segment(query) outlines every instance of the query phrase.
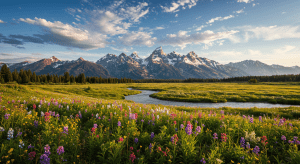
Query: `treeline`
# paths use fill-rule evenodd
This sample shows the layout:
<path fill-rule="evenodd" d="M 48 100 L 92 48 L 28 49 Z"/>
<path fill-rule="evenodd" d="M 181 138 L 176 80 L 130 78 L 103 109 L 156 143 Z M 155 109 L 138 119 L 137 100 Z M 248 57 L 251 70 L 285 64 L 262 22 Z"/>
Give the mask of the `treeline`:
<path fill-rule="evenodd" d="M 205 83 L 214 82 L 253 82 L 251 83 L 260 82 L 300 82 L 300 74 L 296 75 L 283 75 L 263 76 L 249 76 L 237 77 L 218 79 L 201 79 L 191 78 L 183 80 L 179 79 L 147 79 L 133 80 L 137 83 L 184 83 L 201 82 Z"/>
<path fill-rule="evenodd" d="M 70 75 L 69 76 L 69 72 L 65 72 L 64 75 L 49 75 L 51 74 L 43 75 L 38 75 L 37 76 L 35 72 L 32 73 L 30 69 L 28 70 L 20 70 L 19 72 L 15 69 L 12 73 L 5 63 L 1 68 L 0 75 L 0 82 L 3 83 L 16 82 L 20 84 L 37 83 L 43 84 L 56 83 L 69 83 L 67 84 L 76 83 L 131 83 L 135 82 L 131 79 L 125 78 L 117 79 L 119 78 L 112 78 L 92 77 L 86 77 L 84 73 L 82 73 L 76 76 Z"/>

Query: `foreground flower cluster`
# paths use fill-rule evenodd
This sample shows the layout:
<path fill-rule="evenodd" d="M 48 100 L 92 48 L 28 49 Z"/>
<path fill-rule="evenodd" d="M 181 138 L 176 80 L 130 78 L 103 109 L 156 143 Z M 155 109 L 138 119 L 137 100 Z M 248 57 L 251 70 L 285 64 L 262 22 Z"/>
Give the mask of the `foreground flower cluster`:
<path fill-rule="evenodd" d="M 203 111 L 185 112 L 172 109 L 119 102 L 90 101 L 79 99 L 51 99 L 33 97 L 25 100 L 20 98 L 15 100 L 9 97 L 1 97 L 0 116 L 0 141 L 1 145 L 0 158 L 0 163 L 40 163 L 44 164 L 53 163 L 153 163 L 276 163 L 296 163 L 300 160 L 299 143 L 298 137 L 300 133 L 298 120 L 289 120 L 275 115 L 270 118 L 263 115 L 257 118 L 252 116 L 226 113 L 226 111 L 216 112 L 212 109 L 211 111 Z"/>

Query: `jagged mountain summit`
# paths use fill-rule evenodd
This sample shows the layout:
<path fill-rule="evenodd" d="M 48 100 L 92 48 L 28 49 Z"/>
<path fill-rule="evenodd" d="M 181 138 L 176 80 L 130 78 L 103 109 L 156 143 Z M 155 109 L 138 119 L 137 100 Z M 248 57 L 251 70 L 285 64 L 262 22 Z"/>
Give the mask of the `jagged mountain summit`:
<path fill-rule="evenodd" d="M 158 47 L 146 58 L 142 58 L 135 52 L 129 55 L 122 53 L 118 56 L 114 54 L 108 54 L 102 57 L 97 61 L 95 63 L 85 60 L 81 57 L 76 60 L 70 61 L 63 61 L 53 56 L 47 59 L 43 59 L 33 63 L 25 62 L 17 63 L 8 65 L 11 71 L 15 69 L 19 70 L 22 69 L 27 70 L 29 69 L 37 74 L 56 74 L 61 75 L 67 71 L 72 75 L 77 75 L 84 72 L 86 76 L 100 76 L 104 78 L 109 77 L 123 78 L 124 77 L 134 79 L 176 79 L 199 78 L 225 78 L 243 76 L 258 75 L 263 76 L 268 75 L 291 74 L 300 74 L 300 67 L 297 66 L 293 67 L 286 67 L 278 65 L 268 65 L 258 61 L 248 60 L 235 63 L 230 63 L 225 65 L 221 64 L 216 61 L 201 57 L 192 51 L 185 55 L 182 55 L 174 51 L 167 54 L 163 51 L 162 47 Z"/>
<path fill-rule="evenodd" d="M 286 67 L 279 65 L 274 65 L 276 64 L 270 65 L 268 65 L 259 61 L 249 60 L 245 60 L 243 61 L 234 63 L 230 62 L 230 63 L 226 65 L 229 66 L 237 68 L 253 76 L 269 76 L 274 75 L 293 74 L 299 74 L 300 72 L 300 67 L 296 66 L 292 67 Z"/>

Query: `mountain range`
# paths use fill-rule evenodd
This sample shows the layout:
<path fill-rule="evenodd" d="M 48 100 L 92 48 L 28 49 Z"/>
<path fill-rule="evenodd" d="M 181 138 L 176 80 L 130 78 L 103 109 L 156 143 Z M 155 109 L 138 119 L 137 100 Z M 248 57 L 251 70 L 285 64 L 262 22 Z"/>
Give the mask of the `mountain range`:
<path fill-rule="evenodd" d="M 50 58 L 40 60 L 36 62 L 30 63 L 26 61 L 19 63 L 6 63 L 12 72 L 14 69 L 21 70 L 30 70 L 38 75 L 43 74 L 53 74 L 62 75 L 66 72 L 68 72 L 72 75 L 77 75 L 83 73 L 87 76 L 100 76 L 103 78 L 113 77 L 120 78 L 124 77 L 134 79 L 176 79 L 199 78 L 225 78 L 243 76 L 262 76 L 269 75 L 292 74 L 300 74 L 300 67 L 297 66 L 293 67 L 286 67 L 278 65 L 268 65 L 259 61 L 247 60 L 235 63 L 230 63 L 224 65 L 212 60 L 198 56 L 195 52 L 191 51 L 186 55 L 180 55 L 174 51 L 168 54 L 163 51 L 161 47 L 157 47 L 150 55 L 150 56 L 144 59 L 139 57 L 135 52 L 130 55 L 122 53 L 118 56 L 113 54 L 108 54 L 100 58 L 98 61 L 94 62 L 87 61 L 82 58 L 71 61 L 62 61 L 54 56 Z M 3 64 L 5 63 L 0 63 L 0 68 Z"/>

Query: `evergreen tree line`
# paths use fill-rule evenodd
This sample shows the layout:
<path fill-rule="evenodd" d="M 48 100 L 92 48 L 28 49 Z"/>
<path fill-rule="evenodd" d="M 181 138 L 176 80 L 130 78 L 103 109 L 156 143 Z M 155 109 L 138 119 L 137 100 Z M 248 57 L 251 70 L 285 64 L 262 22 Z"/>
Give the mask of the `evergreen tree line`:
<path fill-rule="evenodd" d="M 300 74 L 296 75 L 290 74 L 292 75 L 283 75 L 263 76 L 251 76 L 235 77 L 219 79 L 203 79 L 191 78 L 182 80 L 180 79 L 146 79 L 134 80 L 136 84 L 137 83 L 184 83 L 201 82 L 205 83 L 214 82 L 249 82 L 253 83 L 258 82 L 300 82 Z"/>
<path fill-rule="evenodd" d="M 19 72 L 15 69 L 12 73 L 5 63 L 1 68 L 0 73 L 0 82 L 3 83 L 16 82 L 20 84 L 33 83 L 42 83 L 40 84 L 47 83 L 98 83 L 131 83 L 135 82 L 131 79 L 125 78 L 117 79 L 119 78 L 111 78 L 93 77 L 86 77 L 84 73 L 82 73 L 76 76 L 70 75 L 69 72 L 65 72 L 64 75 L 49 75 L 51 74 L 43 75 L 38 75 L 37 76 L 35 72 L 32 73 L 30 69 L 28 70 L 22 70 L 22 68 Z"/>

